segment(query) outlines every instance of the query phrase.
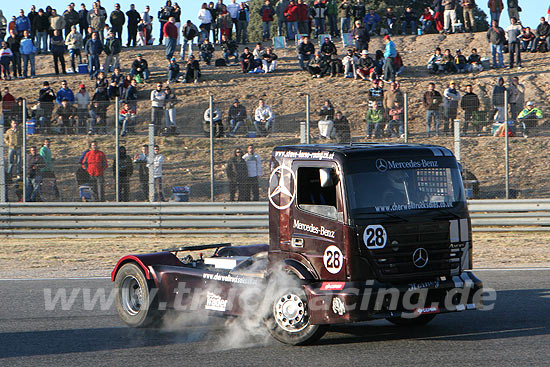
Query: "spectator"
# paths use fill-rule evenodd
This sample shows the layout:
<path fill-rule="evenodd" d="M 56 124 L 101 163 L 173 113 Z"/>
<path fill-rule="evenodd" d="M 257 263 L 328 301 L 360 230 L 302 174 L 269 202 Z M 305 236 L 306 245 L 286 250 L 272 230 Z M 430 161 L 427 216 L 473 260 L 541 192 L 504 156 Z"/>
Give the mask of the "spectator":
<path fill-rule="evenodd" d="M 403 120 L 402 118 L 404 109 L 397 99 L 393 104 L 393 106 L 389 109 L 388 114 L 390 119 L 385 129 L 386 134 L 390 134 L 392 138 L 398 137 L 404 138 L 403 129 Z"/>
<path fill-rule="evenodd" d="M 350 29 L 350 22 L 353 10 L 353 6 L 351 5 L 349 0 L 343 0 L 341 4 L 338 7 L 338 15 L 340 18 L 340 26 L 341 34 L 348 33 L 349 33 Z"/>
<path fill-rule="evenodd" d="M 159 45 L 163 45 L 163 40 L 166 35 L 165 31 L 164 30 L 165 25 L 169 22 L 170 17 L 172 17 L 172 10 L 173 12 L 172 2 L 169 0 L 167 0 L 165 6 L 161 7 L 161 8 L 158 12 L 158 17 L 160 24 Z M 176 30 L 176 39 L 177 37 L 177 28 Z M 174 22 L 175 24 L 175 20 L 174 18 Z"/>
<path fill-rule="evenodd" d="M 521 108 L 524 104 L 525 86 L 519 82 L 519 78 L 516 76 L 514 76 L 508 88 L 509 99 L 508 103 L 510 104 L 510 108 L 512 120 L 516 121 L 516 119 L 519 113 Z"/>
<path fill-rule="evenodd" d="M 229 159 L 226 166 L 226 172 L 229 182 L 229 201 L 235 201 L 235 197 L 238 190 L 238 201 L 245 201 L 247 193 L 248 183 L 248 167 L 246 162 L 242 158 L 242 151 L 239 147 L 234 150 L 234 156 Z"/>
<path fill-rule="evenodd" d="M 31 4 L 30 11 L 27 15 L 28 18 L 30 22 L 30 26 L 32 28 L 29 30 L 29 34 L 30 38 L 34 40 L 35 35 L 36 37 L 36 29 L 34 21 L 36 18 L 38 14 L 36 10 L 36 6 Z"/>
<path fill-rule="evenodd" d="M 107 159 L 104 153 L 98 149 L 98 145 L 96 141 L 92 141 L 90 144 L 90 150 L 87 152 L 82 160 L 82 166 L 88 173 L 92 190 L 96 196 L 97 200 L 101 202 L 105 200 L 104 193 L 104 172 L 108 165 Z"/>
<path fill-rule="evenodd" d="M 117 38 L 115 32 L 111 30 L 108 33 L 108 37 L 105 41 L 104 47 L 104 51 L 106 56 L 105 61 L 103 67 L 104 72 L 106 73 L 110 72 L 113 68 L 120 68 L 119 60 L 119 56 L 122 47 L 120 38 Z"/>
<path fill-rule="evenodd" d="M 474 122 L 474 113 L 478 111 L 480 106 L 480 102 L 478 96 L 473 92 L 473 88 L 471 84 L 467 84 L 465 88 L 466 92 L 462 97 L 460 104 L 460 106 L 464 111 L 464 122 L 462 132 L 463 135 L 466 135 L 470 123 Z M 474 127 L 475 131 L 479 131 L 480 127 L 477 123 Z"/>
<path fill-rule="evenodd" d="M 351 143 L 351 139 L 349 122 L 347 118 L 343 115 L 341 111 L 336 111 L 333 122 L 333 127 L 336 131 L 336 136 L 339 143 Z"/>
<path fill-rule="evenodd" d="M 357 78 L 356 69 L 356 67 L 359 61 L 359 57 L 350 49 L 348 49 L 347 52 L 346 56 L 343 57 L 342 63 L 344 67 L 344 77 L 347 78 Z"/>
<path fill-rule="evenodd" d="M 204 124 L 203 126 L 206 136 L 210 136 L 210 126 L 212 122 L 214 138 L 215 137 L 219 138 L 224 136 L 224 128 L 222 120 L 222 114 L 216 106 L 213 106 L 212 117 L 210 113 L 210 108 L 206 109 L 203 116 L 204 120 Z"/>
<path fill-rule="evenodd" d="M 151 120 L 154 125 L 154 133 L 157 137 L 159 134 L 164 116 L 164 104 L 166 95 L 165 94 L 162 83 L 157 83 L 156 89 L 151 91 L 150 100 L 151 100 L 152 112 Z"/>
<path fill-rule="evenodd" d="M 36 36 L 36 45 L 38 49 L 37 53 L 48 53 L 48 41 L 49 29 L 50 25 L 48 16 L 43 9 L 39 9 L 38 13 L 33 22 L 33 26 L 35 27 L 36 33 L 35 38 Z"/>
<path fill-rule="evenodd" d="M 241 125 L 246 124 L 247 114 L 245 106 L 241 104 L 238 99 L 235 99 L 233 103 L 230 107 L 228 113 L 229 132 L 228 135 L 230 137 L 234 137 L 238 130 Z"/>
<path fill-rule="evenodd" d="M 394 13 L 392 9 L 393 8 L 388 7 L 387 9 L 386 7 L 386 12 L 384 15 L 384 20 L 383 22 L 381 34 L 393 36 L 393 34 L 398 33 L 396 31 L 397 17 Z"/>
<path fill-rule="evenodd" d="M 144 11 L 141 15 L 142 20 L 144 27 L 144 31 L 145 45 L 149 45 L 153 43 L 152 36 L 153 20 L 153 16 L 150 15 L 150 7 L 146 6 Z"/>
<path fill-rule="evenodd" d="M 132 159 L 127 155 L 126 146 L 119 146 L 118 163 L 118 174 L 119 196 L 119 201 L 124 202 L 128 202 L 130 197 L 130 178 L 133 173 L 133 168 Z M 116 169 L 114 164 L 113 167 L 113 175 L 116 176 Z"/>
<path fill-rule="evenodd" d="M 473 48 L 470 55 L 467 60 L 468 64 L 468 71 L 473 72 L 478 72 L 483 70 L 483 68 L 480 55 L 477 53 L 477 49 Z"/>
<path fill-rule="evenodd" d="M 384 75 L 383 80 L 388 83 L 395 81 L 396 69 L 394 65 L 395 60 L 397 57 L 397 51 L 394 43 L 391 39 L 389 35 L 385 35 L 384 38 L 385 47 L 384 54 L 385 63 L 384 61 Z"/>
<path fill-rule="evenodd" d="M 253 54 L 250 52 L 248 47 L 245 47 L 242 54 L 240 55 L 241 65 L 241 69 L 243 73 L 247 73 L 253 70 L 254 68 Z"/>
<path fill-rule="evenodd" d="M 240 9 L 240 5 L 236 3 L 236 0 L 231 0 L 231 1 L 227 6 L 227 12 L 229 13 L 231 20 L 233 26 L 234 24 L 236 33 L 239 33 L 238 26 L 238 14 Z M 233 38 L 231 36 L 231 29 L 234 27 L 230 27 L 230 31 L 229 38 Z M 222 8 L 222 12 L 223 14 L 223 10 Z"/>
<path fill-rule="evenodd" d="M 49 16 L 50 28 L 50 35 L 54 34 L 56 29 L 60 31 L 60 35 L 62 35 L 62 32 L 65 28 L 66 23 L 64 19 L 64 18 L 57 14 L 56 8 L 51 10 L 51 15 Z"/>
<path fill-rule="evenodd" d="M 106 15 L 101 12 L 99 8 L 95 7 L 93 11 L 88 14 L 88 21 L 90 26 L 95 33 L 97 33 L 99 40 L 103 45 L 104 41 L 104 31 L 106 19 Z"/>
<path fill-rule="evenodd" d="M 92 98 L 91 106 L 89 112 L 90 116 L 89 123 L 89 129 L 88 134 L 91 135 L 96 133 L 96 127 L 98 127 L 97 132 L 101 131 L 106 135 L 106 117 L 107 109 L 109 105 L 109 100 L 108 96 L 107 91 L 103 86 L 99 86 L 94 94 Z"/>
<path fill-rule="evenodd" d="M 15 30 L 10 30 L 10 37 L 8 37 L 7 42 L 9 48 L 12 52 L 13 55 L 11 60 L 12 62 L 12 66 L 13 74 L 14 78 L 22 78 L 21 62 L 20 45 L 20 40 Z"/>
<path fill-rule="evenodd" d="M 43 178 L 53 178 L 53 190 L 56 198 L 59 198 L 59 191 L 57 185 L 55 174 L 53 167 L 53 161 L 52 154 L 50 149 L 51 141 L 49 138 L 45 138 L 43 142 L 43 146 L 41 147 L 39 152 L 40 156 L 44 159 L 45 166 L 42 168 L 41 173 Z"/>
<path fill-rule="evenodd" d="M 214 46 L 209 42 L 208 38 L 205 38 L 203 42 L 199 47 L 201 59 L 209 66 L 211 63 L 212 56 L 214 52 Z"/>
<path fill-rule="evenodd" d="M 131 47 L 129 46 L 135 47 L 137 42 L 137 37 L 138 25 L 142 19 L 139 13 L 135 9 L 135 4 L 130 4 L 130 10 L 126 12 L 126 16 L 128 20 L 127 28 L 128 36 L 128 40 L 126 46 Z M 120 35 L 119 39 L 122 39 L 122 35 Z"/>
<path fill-rule="evenodd" d="M 95 87 L 96 91 L 99 87 L 107 89 L 109 86 L 109 82 L 107 78 L 105 77 L 105 73 L 102 71 L 100 71 L 97 76 L 95 84 Z"/>
<path fill-rule="evenodd" d="M 23 77 L 26 78 L 29 76 L 28 71 L 28 67 L 30 62 L 30 77 L 33 78 L 35 77 L 35 55 L 37 50 L 31 37 L 28 31 L 24 31 L 20 46 L 20 51 L 24 67 L 23 68 Z"/>
<path fill-rule="evenodd" d="M 444 134 L 446 137 L 449 133 L 449 126 L 453 127 L 453 123 L 457 116 L 458 107 L 461 97 L 459 92 L 456 88 L 456 83 L 453 81 L 451 81 L 448 88 L 444 91 L 443 98 L 444 96 L 443 102 L 445 118 L 444 121 Z"/>
<path fill-rule="evenodd" d="M 321 50 L 322 58 L 323 56 L 326 60 L 330 60 L 331 56 L 337 54 L 337 50 L 335 45 L 329 37 L 325 37 L 321 46 Z"/>
<path fill-rule="evenodd" d="M 79 84 L 79 90 L 74 97 L 75 99 L 77 111 L 78 121 L 78 133 L 85 133 L 89 112 L 90 96 L 86 89 L 85 84 Z"/>
<path fill-rule="evenodd" d="M 436 29 L 440 34 L 444 32 L 444 8 L 442 4 L 442 0 L 434 0 L 433 4 L 434 14 L 434 20 Z"/>
<path fill-rule="evenodd" d="M 271 108 L 265 104 L 263 99 L 259 99 L 258 106 L 255 111 L 255 118 L 254 125 L 257 131 L 260 136 L 267 136 L 269 133 L 274 120 L 274 116 Z"/>
<path fill-rule="evenodd" d="M 80 17 L 78 13 L 78 12 L 75 11 L 74 7 L 74 3 L 72 3 L 67 6 L 67 10 L 63 13 L 63 18 L 65 22 L 65 39 L 71 31 L 71 27 L 79 24 Z"/>
<path fill-rule="evenodd" d="M 444 20 L 444 32 L 448 34 L 449 33 L 455 33 L 455 25 L 457 21 L 456 10 L 457 4 L 457 0 L 442 0 L 442 5 L 444 9 L 444 14 L 443 12 Z"/>
<path fill-rule="evenodd" d="M 374 137 L 379 139 L 380 135 L 380 131 L 381 123 L 383 127 L 384 119 L 385 114 L 383 109 L 378 107 L 378 102 L 373 101 L 367 112 L 365 120 L 366 120 L 366 132 L 369 139 L 373 136 L 373 129 L 374 131 Z"/>
<path fill-rule="evenodd" d="M 233 22 L 231 14 L 227 11 L 226 5 L 222 5 L 221 10 L 222 11 L 218 14 L 217 25 L 217 26 L 220 30 L 220 37 L 225 34 L 228 39 L 232 38 L 232 32 Z"/>
<path fill-rule="evenodd" d="M 258 42 L 255 47 L 252 53 L 253 54 L 254 64 L 254 68 L 261 68 L 263 56 L 265 52 L 265 50 L 260 42 Z"/>
<path fill-rule="evenodd" d="M 368 32 L 364 27 L 361 22 L 361 20 L 356 20 L 354 24 L 356 24 L 355 25 L 352 31 L 352 37 L 354 40 L 356 49 L 360 51 L 365 50 L 369 51 L 368 50 L 368 46 L 370 39 L 369 33 Z"/>
<path fill-rule="evenodd" d="M 124 14 L 120 9 L 120 4 L 116 3 L 115 4 L 114 6 L 115 10 L 110 14 L 109 21 L 111 25 L 111 29 L 114 33 L 115 37 L 121 40 L 122 38 L 122 30 L 124 23 L 125 25 L 126 19 Z"/>
<path fill-rule="evenodd" d="M 81 8 L 78 13 L 79 13 L 79 29 L 80 33 L 84 36 L 86 33 L 89 26 L 88 20 L 88 16 L 89 12 L 86 7 L 87 6 L 83 3 L 82 2 L 81 7 Z"/>
<path fill-rule="evenodd" d="M 165 100 L 164 104 L 165 114 L 165 124 L 164 135 L 177 135 L 176 124 L 176 110 L 175 106 L 179 101 L 174 91 L 167 85 L 165 88 Z"/>
<path fill-rule="evenodd" d="M 60 105 L 57 108 L 55 114 L 57 125 L 56 131 L 60 134 L 74 134 L 75 120 L 77 113 L 76 108 L 71 105 L 67 99 L 68 98 L 63 98 Z"/>
<path fill-rule="evenodd" d="M 316 0 L 311 3 L 311 10 L 314 24 L 315 28 L 315 38 L 317 39 L 320 35 L 325 34 L 325 25 L 326 9 L 327 11 L 326 4 L 326 0 Z"/>
<path fill-rule="evenodd" d="M 186 66 L 185 83 L 198 83 L 201 76 L 200 66 L 199 61 L 195 59 L 194 55 L 190 55 L 187 62 Z"/>
<path fill-rule="evenodd" d="M 29 152 L 31 153 L 27 156 L 26 161 L 27 166 L 26 169 L 26 188 L 27 196 L 26 194 L 27 201 L 31 202 L 40 201 L 40 191 L 42 180 L 42 170 L 46 167 L 44 159 L 38 152 L 36 146 L 31 146 Z"/>
<path fill-rule="evenodd" d="M 129 128 L 133 127 L 135 122 L 136 112 L 130 106 L 128 102 L 124 102 L 119 112 L 119 123 L 121 130 L 120 136 L 127 136 Z"/>
<path fill-rule="evenodd" d="M 366 28 L 370 35 L 375 35 L 379 24 L 380 22 L 380 16 L 374 11 L 376 10 L 371 8 L 368 13 L 364 16 L 363 23 L 365 24 L 365 28 Z"/>
<path fill-rule="evenodd" d="M 289 4 L 289 0 L 278 0 L 276 4 L 275 5 L 275 11 L 277 16 L 278 32 L 278 36 L 280 37 L 286 35 L 287 40 L 290 40 L 287 26 L 287 22 L 286 18 L 284 14 Z"/>
<path fill-rule="evenodd" d="M 278 56 L 274 53 L 272 48 L 267 48 L 265 53 L 264 54 L 262 59 L 263 69 L 265 73 L 271 73 L 275 71 Z"/>
<path fill-rule="evenodd" d="M 226 35 L 224 33 L 221 37 L 221 45 L 223 53 L 223 56 L 227 66 L 228 64 L 229 66 L 229 58 L 230 56 L 234 57 L 235 64 L 236 63 L 238 63 L 239 54 L 238 53 L 238 46 L 236 41 L 231 39 L 228 39 Z"/>
<path fill-rule="evenodd" d="M 137 81 L 133 78 L 130 82 L 130 84 L 126 90 L 124 97 L 124 100 L 128 102 L 131 108 L 135 111 L 137 111 L 138 92 L 137 85 Z"/>
<path fill-rule="evenodd" d="M 322 57 L 320 51 L 316 52 L 314 57 L 309 60 L 307 68 L 308 71 L 313 78 L 320 78 L 330 73 L 330 67 L 326 59 Z"/>
<path fill-rule="evenodd" d="M 173 56 L 170 61 L 168 73 L 168 79 L 167 84 L 169 84 L 173 82 L 178 82 L 178 79 L 181 73 L 180 72 L 180 67 L 175 58 Z"/>
<path fill-rule="evenodd" d="M 384 93 L 383 87 L 383 82 L 375 79 L 376 80 L 372 80 L 372 87 L 368 90 L 367 94 L 368 102 L 368 106 L 371 108 L 375 101 L 379 105 L 377 106 L 382 107 L 383 103 Z"/>
<path fill-rule="evenodd" d="M 368 54 L 368 50 L 363 50 L 359 59 L 356 65 L 356 75 L 360 77 L 363 80 L 368 80 L 366 79 L 372 80 L 371 76 L 374 70 L 374 62 Z"/>
<path fill-rule="evenodd" d="M 270 33 L 271 25 L 274 19 L 275 11 L 274 7 L 271 4 L 269 0 L 265 0 L 264 5 L 260 8 L 259 13 L 262 20 L 262 42 L 267 41 L 271 39 Z M 323 20 L 324 22 L 324 17 Z"/>
<path fill-rule="evenodd" d="M 519 6 L 519 1 L 517 0 L 507 0 L 507 3 L 509 18 L 515 18 L 519 24 L 520 20 L 520 16 L 519 11 L 520 13 L 521 9 Z"/>
<path fill-rule="evenodd" d="M 463 15 L 465 31 L 473 33 L 475 29 L 475 23 L 474 10 L 476 6 L 475 0 L 461 0 L 461 4 L 463 11 Z"/>
<path fill-rule="evenodd" d="M 342 60 L 340 60 L 336 54 L 333 54 L 328 61 L 330 69 L 331 77 L 335 77 L 339 75 L 343 75 L 343 71 L 344 71 Z"/>
<path fill-rule="evenodd" d="M 500 20 L 500 16 L 503 9 L 504 8 L 502 0 L 489 0 L 488 3 L 488 7 L 490 11 L 491 23 L 496 20 L 497 24 L 498 24 Z"/>
<path fill-rule="evenodd" d="M 185 54 L 189 44 L 189 54 L 192 55 L 193 53 L 193 39 L 198 36 L 198 30 L 196 26 L 191 22 L 192 21 L 188 19 L 182 30 L 182 42 L 180 54 L 180 60 L 183 61 L 185 60 Z"/>
<path fill-rule="evenodd" d="M 248 202 L 251 198 L 253 202 L 259 200 L 259 184 L 258 180 L 262 175 L 262 164 L 261 159 L 258 154 L 255 153 L 254 149 L 254 145 L 250 144 L 247 148 L 247 153 L 243 156 L 243 160 L 246 162 L 248 174 L 247 181 L 247 189 L 243 199 Z"/>
<path fill-rule="evenodd" d="M 75 97 L 73 91 L 68 87 L 66 79 L 61 82 L 61 86 L 62 86 L 56 95 L 56 101 L 58 105 L 61 105 L 62 100 L 65 99 L 72 105 L 75 101 Z"/>
<path fill-rule="evenodd" d="M 545 43 L 546 45 L 546 50 L 550 52 L 550 25 L 543 16 L 541 17 L 539 25 L 536 30 L 536 38 L 534 42 L 532 47 L 531 52 L 536 52 L 538 49 L 540 44 Z"/>
<path fill-rule="evenodd" d="M 308 62 L 314 57 L 315 53 L 315 47 L 310 41 L 308 36 L 305 36 L 299 45 L 298 44 L 297 51 L 299 60 L 299 64 L 302 69 L 306 71 L 306 63 Z"/>
<path fill-rule="evenodd" d="M 9 47 L 8 46 L 7 42 L 3 41 L 1 42 L 0 57 L 0 65 L 2 73 L 2 79 L 7 80 L 11 80 L 11 74 L 10 69 L 9 67 L 12 62 L 13 57 L 13 53 Z"/>
<path fill-rule="evenodd" d="M 212 22 L 213 21 L 212 14 L 208 9 L 207 3 L 203 3 L 200 10 L 199 11 L 197 18 L 201 21 L 200 28 L 204 29 L 206 35 L 205 39 L 208 39 L 208 35 L 210 31 Z"/>
<path fill-rule="evenodd" d="M 398 102 L 399 106 L 404 107 L 404 97 L 403 93 L 400 88 L 400 84 L 397 82 L 393 82 L 390 87 L 390 90 L 385 92 L 383 98 L 383 107 L 389 115 L 389 110 L 394 107 L 395 102 Z M 401 115 L 400 119 L 403 121 L 403 117 Z"/>
<path fill-rule="evenodd" d="M 31 30 L 31 23 L 29 19 L 25 14 L 24 10 L 20 8 L 19 15 L 16 19 L 15 24 L 15 28 L 16 34 L 21 35 L 22 35 L 23 31 L 27 30 L 29 33 Z"/>
<path fill-rule="evenodd" d="M 149 76 L 149 72 L 148 65 L 147 61 L 142 57 L 142 54 L 137 54 L 137 58 L 133 61 L 130 72 L 130 76 L 134 77 L 137 76 L 143 81 L 147 80 Z"/>
<path fill-rule="evenodd" d="M 0 10 L 0 41 L 3 41 L 6 34 L 7 26 L 7 21 L 3 14 L 2 10 Z"/>
<path fill-rule="evenodd" d="M 320 118 L 318 124 L 319 134 L 321 138 L 326 138 L 331 139 L 335 137 L 334 122 L 333 123 L 334 115 L 334 109 L 331 102 L 327 99 L 324 103 L 319 112 Z"/>
<path fill-rule="evenodd" d="M 333 106 L 330 100 L 326 99 L 324 102 L 324 104 L 321 108 L 319 112 L 320 117 L 321 115 L 321 120 L 332 120 L 334 119 L 335 111 Z"/>
<path fill-rule="evenodd" d="M 454 59 L 454 64 L 456 69 L 459 73 L 463 73 L 468 71 L 469 69 L 468 61 L 467 61 L 466 57 L 462 54 L 461 49 L 457 49 L 456 51 L 456 55 Z"/>
<path fill-rule="evenodd" d="M 294 40 L 297 34 L 299 34 L 298 21 L 298 7 L 295 0 L 290 0 L 288 5 L 284 12 L 285 17 L 287 24 L 287 40 Z"/>
<path fill-rule="evenodd" d="M 91 81 L 95 78 L 99 72 L 100 66 L 99 57 L 103 50 L 103 46 L 101 42 L 97 33 L 93 32 L 90 39 L 87 42 L 85 48 L 88 60 L 89 74 Z"/>
<path fill-rule="evenodd" d="M 517 119 L 522 125 L 523 133 L 523 137 L 526 138 L 529 136 L 529 129 L 536 128 L 538 121 L 544 117 L 540 109 L 535 107 L 533 102 L 529 101 L 526 105 L 525 109 L 523 109 L 517 117 Z"/>
<path fill-rule="evenodd" d="M 178 30 L 175 24 L 175 17 L 170 17 L 163 27 L 163 32 L 166 39 L 166 59 L 169 60 L 172 58 L 177 46 Z"/>
<path fill-rule="evenodd" d="M 78 73 L 77 65 L 75 62 L 76 57 L 78 57 L 78 64 L 82 63 L 81 50 L 83 47 L 83 39 L 81 33 L 77 32 L 75 24 L 73 25 L 69 33 L 66 38 L 65 43 L 69 52 L 70 57 L 71 61 L 71 69 L 73 73 Z"/>
<path fill-rule="evenodd" d="M 146 143 L 141 148 L 141 153 L 136 153 L 134 156 L 134 163 L 138 166 L 140 189 L 141 187 L 141 193 L 143 197 L 143 200 L 148 201 L 149 199 L 149 167 L 148 163 L 149 159 L 149 147 Z"/>
<path fill-rule="evenodd" d="M 39 95 L 38 100 L 41 104 L 41 106 L 44 110 L 44 114 L 49 124 L 49 121 L 53 112 L 54 104 L 56 100 L 56 94 L 51 88 L 48 81 L 43 81 L 43 88 L 39 91 Z"/>
<path fill-rule="evenodd" d="M 413 11 L 411 7 L 406 7 L 404 12 L 401 18 L 402 30 L 402 35 L 406 35 L 407 26 L 411 28 L 411 33 L 412 35 L 416 34 L 416 16 Z"/>
<path fill-rule="evenodd" d="M 510 25 L 506 29 L 506 37 L 508 41 L 509 57 L 509 69 L 513 68 L 514 64 L 514 54 L 516 57 L 516 64 L 518 69 L 521 69 L 521 55 L 520 38 L 523 31 L 521 24 L 518 24 L 517 18 L 513 17 L 510 20 Z"/>
<path fill-rule="evenodd" d="M 524 52 L 531 51 L 533 48 L 534 42 L 536 38 L 535 34 L 532 31 L 530 27 L 526 27 L 523 31 L 523 32 L 520 39 L 521 39 L 521 51 Z"/>
<path fill-rule="evenodd" d="M 498 22 L 494 19 L 492 22 L 492 27 L 488 30 L 487 35 L 487 39 L 490 43 L 492 56 L 493 68 L 504 68 L 503 57 L 503 47 L 505 40 L 505 33 L 503 29 L 498 26 Z M 497 56 L 498 58 L 498 64 L 497 61 Z"/>
<path fill-rule="evenodd" d="M 109 100 L 112 101 L 114 101 L 118 96 L 120 99 L 121 94 L 120 93 L 120 87 L 117 83 L 116 80 L 111 80 L 111 81 L 107 89 L 107 95 Z"/>
<path fill-rule="evenodd" d="M 154 145 L 153 151 L 154 151 L 153 161 L 148 165 L 152 168 L 154 181 L 154 196 L 153 201 L 166 201 L 164 195 L 162 177 L 162 169 L 165 158 L 160 152 L 160 149 L 158 145 Z"/>
<path fill-rule="evenodd" d="M 36 122 L 36 123 L 39 128 L 38 132 L 45 133 L 46 129 L 49 123 L 51 116 L 46 117 L 45 110 L 42 106 L 42 104 L 39 100 L 31 109 L 31 116 Z"/>
<path fill-rule="evenodd" d="M 353 8 L 353 19 L 354 23 L 358 20 L 362 21 L 366 15 L 366 11 L 365 6 L 362 0 L 357 0 L 353 5 L 352 10 Z"/>
<path fill-rule="evenodd" d="M 437 137 L 439 134 L 440 115 L 439 112 L 440 106 L 443 101 L 441 94 L 435 89 L 435 84 L 431 81 L 428 86 L 428 91 L 426 91 L 423 97 L 423 104 L 426 109 L 426 121 L 427 137 L 430 137 L 431 122 L 433 121 Z"/>
<path fill-rule="evenodd" d="M 444 53 L 442 57 L 441 66 L 442 64 L 443 69 L 446 74 L 451 73 L 456 73 L 457 71 L 455 63 L 455 59 L 453 55 L 451 53 L 450 49 L 445 49 Z"/>
<path fill-rule="evenodd" d="M 424 12 L 423 13 L 419 19 L 421 23 L 422 34 L 426 34 L 431 32 L 434 21 L 434 16 L 433 18 L 434 12 L 429 6 L 424 8 Z"/>
<path fill-rule="evenodd" d="M 7 130 L 4 136 L 4 145 L 8 147 L 9 151 L 8 156 L 9 164 L 7 173 L 9 178 L 14 178 L 17 174 L 17 176 L 21 175 L 22 170 L 21 161 L 21 148 L 23 144 L 23 131 L 19 127 L 16 121 L 12 120 L 11 123 L 11 128 Z"/>
<path fill-rule="evenodd" d="M 237 43 L 245 44 L 248 43 L 248 30 L 249 8 L 246 2 L 241 2 L 238 14 L 237 22 L 237 26 L 236 28 L 237 32 L 236 39 Z"/>
<path fill-rule="evenodd" d="M 310 20 L 310 10 L 308 4 L 303 1 L 305 0 L 297 0 L 297 13 L 298 29 L 301 35 L 302 34 L 310 34 L 309 24 Z"/>
<path fill-rule="evenodd" d="M 495 123 L 504 123 L 505 105 L 504 101 L 505 99 L 505 94 L 508 92 L 504 85 L 504 78 L 500 77 L 492 92 L 492 103 L 496 111 L 494 118 Z"/>

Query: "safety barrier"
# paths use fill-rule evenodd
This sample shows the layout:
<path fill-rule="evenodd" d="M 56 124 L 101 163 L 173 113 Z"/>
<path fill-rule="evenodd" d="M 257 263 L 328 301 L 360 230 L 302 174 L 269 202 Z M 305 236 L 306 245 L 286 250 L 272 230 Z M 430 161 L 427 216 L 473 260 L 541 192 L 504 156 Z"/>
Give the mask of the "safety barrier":
<path fill-rule="evenodd" d="M 244 234 L 266 234 L 268 230 L 268 204 L 263 202 L 211 203 L 176 203 L 170 202 L 148 203 L 86 203 L 5 203 L 0 206 L 0 235 L 10 237 L 61 237 L 66 236 L 81 237 L 97 237 L 147 235 L 174 235 L 193 234 L 197 235 Z M 474 200 L 469 202 L 473 228 L 477 232 L 514 231 L 550 231 L 550 200 Z"/>

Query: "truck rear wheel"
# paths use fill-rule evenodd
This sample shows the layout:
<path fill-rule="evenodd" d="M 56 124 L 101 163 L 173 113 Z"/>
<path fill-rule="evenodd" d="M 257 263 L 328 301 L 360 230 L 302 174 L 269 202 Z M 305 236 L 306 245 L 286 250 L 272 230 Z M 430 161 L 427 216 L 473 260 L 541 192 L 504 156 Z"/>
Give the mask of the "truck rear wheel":
<path fill-rule="evenodd" d="M 314 325 L 310 324 L 310 314 L 306 295 L 303 289 L 299 288 L 286 288 L 276 292 L 270 303 L 270 313 L 266 320 L 267 327 L 272 336 L 279 341 L 286 344 L 297 345 L 303 345 L 310 344 L 318 340 L 323 336 L 327 329 L 327 325 Z"/>
<path fill-rule="evenodd" d="M 156 299 L 152 293 L 153 287 L 147 279 L 141 268 L 136 263 L 127 263 L 120 268 L 115 278 L 115 303 L 117 311 L 124 323 L 131 327 L 153 327 L 159 325 L 161 318 L 161 314 L 156 307 Z"/>
<path fill-rule="evenodd" d="M 416 317 L 412 318 L 394 317 L 390 317 L 386 318 L 388 321 L 396 325 L 401 326 L 420 326 L 428 324 L 428 323 L 434 319 L 436 315 L 434 314 L 427 314 L 423 315 L 420 315 Z"/>

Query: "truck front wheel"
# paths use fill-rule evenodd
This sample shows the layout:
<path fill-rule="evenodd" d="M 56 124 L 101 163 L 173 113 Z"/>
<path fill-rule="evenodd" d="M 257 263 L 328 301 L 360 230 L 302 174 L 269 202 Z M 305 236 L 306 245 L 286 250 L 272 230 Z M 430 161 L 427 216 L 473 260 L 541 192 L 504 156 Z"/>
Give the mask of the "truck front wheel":
<path fill-rule="evenodd" d="M 327 329 L 326 325 L 314 325 L 310 324 L 310 314 L 306 295 L 303 289 L 299 288 L 286 288 L 276 292 L 271 301 L 270 308 L 270 312 L 266 320 L 267 327 L 272 336 L 279 341 L 286 344 L 297 345 L 301 345 L 310 344 L 318 340 L 323 336 Z"/>
<path fill-rule="evenodd" d="M 117 311 L 123 321 L 130 327 L 144 327 L 155 326 L 161 321 L 160 313 L 155 306 L 154 293 L 151 292 L 153 288 L 149 283 L 140 267 L 134 263 L 127 263 L 120 268 L 116 275 L 114 283 L 115 289 L 115 303 Z"/>
<path fill-rule="evenodd" d="M 386 318 L 388 321 L 396 325 L 401 326 L 419 326 L 428 324 L 430 321 L 434 319 L 436 315 L 434 314 L 427 314 L 423 315 L 420 315 L 416 317 L 412 318 L 394 317 L 390 317 Z"/>

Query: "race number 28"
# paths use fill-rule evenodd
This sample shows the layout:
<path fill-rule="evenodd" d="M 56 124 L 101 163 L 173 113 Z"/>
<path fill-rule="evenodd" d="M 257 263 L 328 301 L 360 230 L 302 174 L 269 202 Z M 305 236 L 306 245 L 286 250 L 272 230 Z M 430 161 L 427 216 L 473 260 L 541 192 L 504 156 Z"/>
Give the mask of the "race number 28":
<path fill-rule="evenodd" d="M 333 274 L 339 273 L 342 268 L 343 262 L 343 256 L 341 250 L 337 246 L 331 245 L 326 248 L 323 257 L 325 267 L 327 271 Z"/>
<path fill-rule="evenodd" d="M 363 239 L 365 244 L 368 249 L 380 249 L 385 247 L 387 240 L 387 235 L 386 231 L 384 227 L 380 225 L 369 225 L 365 230 L 363 235 Z"/>

